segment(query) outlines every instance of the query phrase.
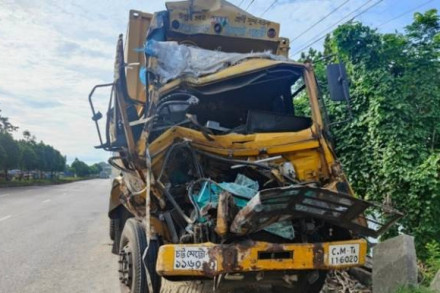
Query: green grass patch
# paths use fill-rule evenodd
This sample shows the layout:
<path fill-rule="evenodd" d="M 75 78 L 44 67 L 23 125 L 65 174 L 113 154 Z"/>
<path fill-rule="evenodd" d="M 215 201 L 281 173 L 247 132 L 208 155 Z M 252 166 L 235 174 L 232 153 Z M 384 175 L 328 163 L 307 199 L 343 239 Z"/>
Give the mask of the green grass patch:
<path fill-rule="evenodd" d="M 422 286 L 417 286 L 419 287 L 403 287 L 394 292 L 396 293 L 435 293 L 435 292 L 426 287 Z"/>
<path fill-rule="evenodd" d="M 33 186 L 37 186 L 52 185 L 69 183 L 84 180 L 93 179 L 95 178 L 81 177 L 62 177 L 64 178 L 48 179 L 43 179 L 21 180 L 16 180 L 10 181 L 0 180 L 0 187 L 16 187 Z"/>

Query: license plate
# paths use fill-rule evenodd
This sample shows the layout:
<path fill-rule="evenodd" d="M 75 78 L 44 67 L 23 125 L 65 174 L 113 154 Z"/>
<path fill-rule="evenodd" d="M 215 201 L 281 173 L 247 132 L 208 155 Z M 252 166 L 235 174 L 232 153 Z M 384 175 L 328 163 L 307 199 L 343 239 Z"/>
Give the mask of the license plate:
<path fill-rule="evenodd" d="M 174 270 L 195 270 L 202 271 L 205 267 L 215 271 L 216 267 L 216 260 L 210 260 L 209 253 L 209 249 L 206 247 L 186 247 L 180 247 L 175 249 L 174 264 Z"/>
<path fill-rule="evenodd" d="M 329 260 L 328 262 L 330 266 L 336 266 L 347 265 L 358 264 L 360 260 L 359 251 L 359 244 L 346 244 L 342 245 L 329 245 Z"/>

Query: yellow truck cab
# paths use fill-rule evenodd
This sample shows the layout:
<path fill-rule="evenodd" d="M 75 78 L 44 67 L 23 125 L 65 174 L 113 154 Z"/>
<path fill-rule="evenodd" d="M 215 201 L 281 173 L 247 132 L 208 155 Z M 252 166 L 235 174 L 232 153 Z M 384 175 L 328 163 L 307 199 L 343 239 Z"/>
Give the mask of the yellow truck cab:
<path fill-rule="evenodd" d="M 210 282 L 212 289 L 241 292 L 246 288 L 264 287 L 273 292 L 320 292 L 328 270 L 348 268 L 364 264 L 367 253 L 367 237 L 376 237 L 388 229 L 402 214 L 397 211 L 356 198 L 328 139 L 322 104 L 312 65 L 297 63 L 288 59 L 289 40 L 279 36 L 279 24 L 253 16 L 224 0 L 166 2 L 166 10 L 152 14 L 132 10 L 125 44 L 121 35 L 117 44 L 114 82 L 96 86 L 89 97 L 100 140 L 98 147 L 114 153 L 108 162 L 122 174 L 113 180 L 110 202 L 111 236 L 114 241 L 113 252 L 119 255 L 119 270 L 122 292 L 160 292 L 164 282 Z M 348 88 L 343 64 L 329 65 L 328 75 L 331 100 L 338 101 L 348 100 Z M 95 88 L 112 87 L 105 132 L 101 133 L 98 122 L 103 115 L 93 107 L 92 99 Z M 298 97 L 309 100 L 305 108 L 296 104 Z"/>

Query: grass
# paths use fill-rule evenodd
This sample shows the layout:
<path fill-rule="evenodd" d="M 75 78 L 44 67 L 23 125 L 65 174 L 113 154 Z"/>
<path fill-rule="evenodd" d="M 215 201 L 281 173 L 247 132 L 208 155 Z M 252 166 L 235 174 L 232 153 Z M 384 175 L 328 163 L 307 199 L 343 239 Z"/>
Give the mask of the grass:
<path fill-rule="evenodd" d="M 52 185 L 69 183 L 82 180 L 92 179 L 94 178 L 74 177 L 63 177 L 65 178 L 47 179 L 43 179 L 21 180 L 16 180 L 10 181 L 0 180 L 0 187 L 16 187 L 31 186 L 35 186 Z"/>
<path fill-rule="evenodd" d="M 416 287 L 403 287 L 394 292 L 396 293 L 435 293 L 435 292 L 426 287 L 420 286 Z"/>

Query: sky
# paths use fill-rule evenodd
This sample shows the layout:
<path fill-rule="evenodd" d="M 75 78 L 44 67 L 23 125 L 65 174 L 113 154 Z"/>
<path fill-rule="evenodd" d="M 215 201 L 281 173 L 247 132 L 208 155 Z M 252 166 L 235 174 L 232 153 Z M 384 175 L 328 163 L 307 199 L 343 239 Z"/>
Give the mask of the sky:
<path fill-rule="evenodd" d="M 40 140 L 55 147 L 67 156 L 67 162 L 73 161 L 76 157 L 90 164 L 96 162 L 105 161 L 110 154 L 93 148 L 98 144 L 98 137 L 93 123 L 87 97 L 92 87 L 97 84 L 112 82 L 115 46 L 118 35 L 125 32 L 130 8 L 152 13 L 163 9 L 165 1 L 155 0 L 66 0 L 62 1 L 46 0 L 0 0 L 0 108 L 3 116 L 9 117 L 13 124 L 20 127 L 15 136 L 19 139 L 23 130 L 28 130 Z M 291 54 L 296 53 L 333 28 L 334 23 L 348 20 L 355 15 L 352 11 L 360 12 L 379 1 L 379 3 L 355 19 L 384 32 L 402 31 L 403 27 L 411 22 L 414 8 L 421 6 L 417 11 L 425 11 L 431 8 L 440 9 L 440 0 L 277 0 L 230 0 L 257 17 L 264 13 L 264 18 L 281 23 L 281 35 L 291 39 Z M 96 97 L 97 106 L 104 114 L 110 92 L 100 91 Z M 340 8 L 304 34 L 302 33 L 341 4 Z M 312 45 L 318 49 L 322 48 L 322 40 Z"/>

